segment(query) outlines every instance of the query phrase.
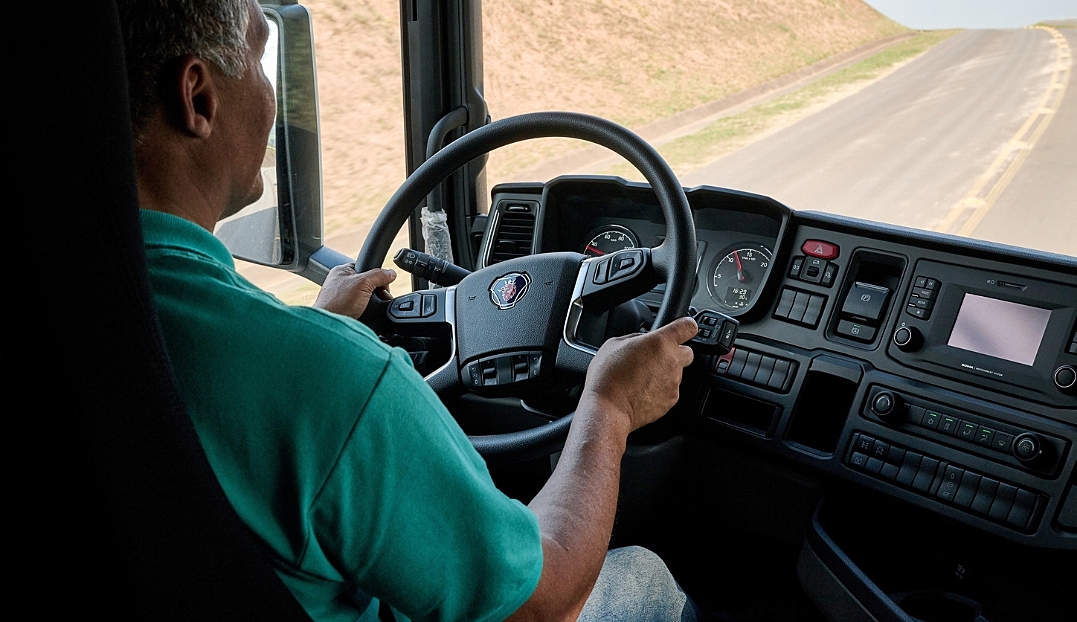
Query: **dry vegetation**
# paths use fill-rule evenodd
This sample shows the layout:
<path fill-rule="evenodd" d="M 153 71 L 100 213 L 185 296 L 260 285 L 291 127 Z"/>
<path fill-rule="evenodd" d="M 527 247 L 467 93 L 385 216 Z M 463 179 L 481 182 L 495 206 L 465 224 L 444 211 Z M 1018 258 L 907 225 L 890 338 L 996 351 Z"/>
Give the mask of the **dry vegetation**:
<path fill-rule="evenodd" d="M 903 30 L 859 0 L 757 0 L 685 2 L 681 0 L 486 0 L 483 7 L 485 90 L 494 119 L 529 111 L 555 109 L 582 111 L 607 117 L 634 128 L 779 76 L 826 57 Z M 370 221 L 404 177 L 398 0 L 304 0 L 313 14 L 318 71 L 327 233 Z M 492 184 L 542 160 L 574 148 L 568 141 L 549 140 L 507 148 L 491 159 L 489 178 Z"/>

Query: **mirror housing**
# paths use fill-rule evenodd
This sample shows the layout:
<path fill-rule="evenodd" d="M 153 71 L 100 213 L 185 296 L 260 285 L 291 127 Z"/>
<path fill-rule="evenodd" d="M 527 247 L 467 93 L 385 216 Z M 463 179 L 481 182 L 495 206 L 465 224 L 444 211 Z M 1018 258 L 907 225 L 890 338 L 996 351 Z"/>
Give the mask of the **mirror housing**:
<path fill-rule="evenodd" d="M 294 0 L 261 1 L 263 13 L 270 24 L 271 35 L 276 32 L 276 45 L 267 44 L 263 61 L 267 76 L 271 79 L 274 63 L 277 113 L 262 169 L 265 191 L 262 198 L 233 216 L 218 223 L 215 233 L 235 257 L 255 263 L 299 273 L 320 283 L 328 271 L 320 262 L 309 259 L 323 247 L 323 216 L 319 121 L 313 37 L 309 11 Z M 276 209 L 271 211 L 273 199 L 271 188 L 276 188 Z"/>

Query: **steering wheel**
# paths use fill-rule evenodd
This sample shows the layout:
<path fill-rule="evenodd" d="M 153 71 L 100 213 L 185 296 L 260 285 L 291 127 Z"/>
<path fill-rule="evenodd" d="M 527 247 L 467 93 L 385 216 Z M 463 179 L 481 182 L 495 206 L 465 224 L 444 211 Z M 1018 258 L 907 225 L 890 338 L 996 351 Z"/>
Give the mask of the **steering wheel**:
<path fill-rule="evenodd" d="M 441 182 L 465 164 L 497 148 L 532 138 L 563 137 L 580 139 L 607 147 L 625 158 L 643 174 L 656 193 L 668 229 L 663 243 L 655 248 L 629 249 L 595 259 L 571 252 L 547 253 L 516 258 L 473 272 L 455 286 L 415 292 L 395 299 L 385 309 L 382 333 L 448 336 L 453 340 L 451 360 L 425 378 L 442 399 L 469 391 L 482 395 L 511 395 L 555 377 L 583 378 L 596 350 L 576 340 L 576 328 L 584 309 L 602 311 L 647 292 L 662 281 L 667 286 L 652 329 L 686 315 L 695 282 L 695 230 L 688 201 L 673 171 L 653 148 L 630 130 L 599 117 L 569 112 L 541 112 L 506 118 L 473 131 L 454 141 L 425 162 L 396 190 L 371 228 L 356 263 L 359 272 L 382 266 L 396 234 L 423 199 Z M 482 456 L 490 463 L 516 462 L 553 453 L 562 446 L 572 420 L 572 414 L 547 424 L 521 432 L 468 437 Z"/>

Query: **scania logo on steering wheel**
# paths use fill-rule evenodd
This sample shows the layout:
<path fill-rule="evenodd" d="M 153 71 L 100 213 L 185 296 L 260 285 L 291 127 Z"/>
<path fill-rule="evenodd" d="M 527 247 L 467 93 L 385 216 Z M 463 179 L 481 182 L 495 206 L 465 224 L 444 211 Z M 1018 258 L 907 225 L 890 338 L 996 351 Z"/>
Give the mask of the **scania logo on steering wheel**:
<path fill-rule="evenodd" d="M 526 273 L 509 273 L 495 280 L 491 285 L 489 289 L 492 302 L 501 310 L 510 309 L 525 296 L 531 283 L 531 277 Z"/>

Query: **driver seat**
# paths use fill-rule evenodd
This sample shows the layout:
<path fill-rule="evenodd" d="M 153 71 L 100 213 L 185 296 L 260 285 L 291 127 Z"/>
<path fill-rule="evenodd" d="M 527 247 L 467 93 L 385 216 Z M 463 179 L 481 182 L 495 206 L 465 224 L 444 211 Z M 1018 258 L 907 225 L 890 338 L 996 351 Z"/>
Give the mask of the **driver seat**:
<path fill-rule="evenodd" d="M 310 620 L 272 568 L 268 556 L 233 511 L 209 466 L 174 381 L 151 299 L 138 213 L 125 68 L 118 15 L 113 1 L 66 3 L 59 11 L 50 3 L 19 3 L 14 7 L 15 73 L 7 91 L 16 140 L 6 143 L 18 162 L 8 182 L 16 188 L 14 206 L 30 210 L 31 234 L 8 225 L 10 234 L 46 241 L 49 251 L 15 253 L 31 283 L 11 316 L 23 337 L 21 344 L 12 339 L 4 357 L 19 367 L 11 386 L 26 410 L 10 405 L 4 492 L 17 525 L 11 530 L 16 554 L 6 562 L 16 579 L 7 594 L 56 618 L 98 609 L 118 619 L 193 620 Z"/>

